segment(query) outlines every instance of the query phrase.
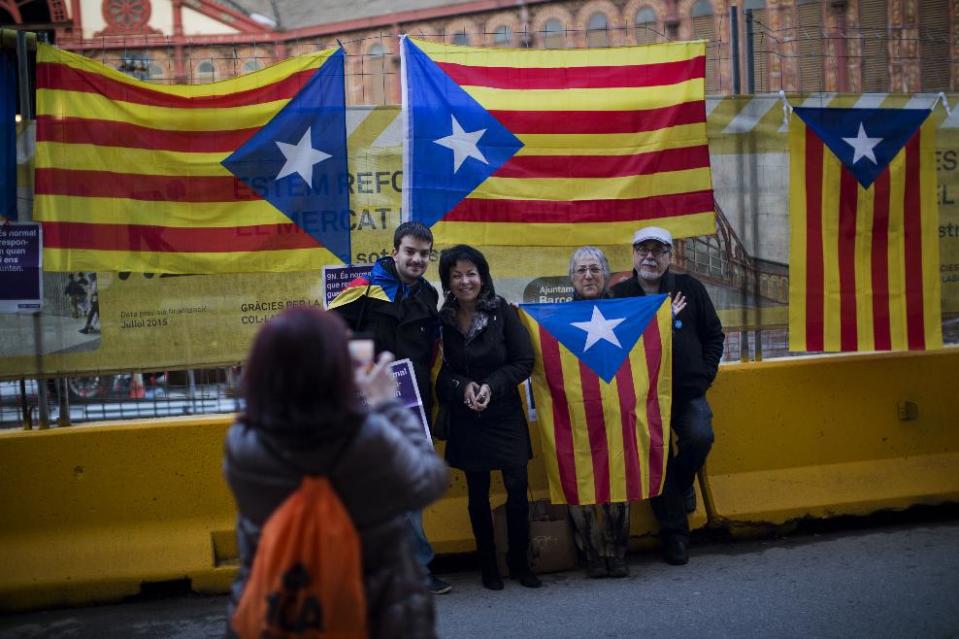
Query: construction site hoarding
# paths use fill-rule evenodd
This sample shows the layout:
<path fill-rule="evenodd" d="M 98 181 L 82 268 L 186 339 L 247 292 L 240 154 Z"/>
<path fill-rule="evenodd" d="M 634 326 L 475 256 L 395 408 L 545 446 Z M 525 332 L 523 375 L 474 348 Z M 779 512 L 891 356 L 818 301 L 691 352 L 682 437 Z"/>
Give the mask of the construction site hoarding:
<path fill-rule="evenodd" d="M 323 309 L 327 292 L 323 270 L 297 273 L 250 273 L 172 276 L 140 273 L 43 273 L 44 306 L 39 331 L 30 315 L 0 316 L 0 377 L 214 366 L 241 362 L 257 329 L 271 317 L 291 306 L 308 305 Z M 744 338 L 761 341 L 763 356 L 786 355 L 789 277 L 788 215 L 789 167 L 786 112 L 780 95 L 773 94 L 707 99 L 710 157 L 718 215 L 716 235 L 678 240 L 674 252 L 674 268 L 691 273 L 707 285 L 727 332 L 727 358 L 739 358 Z M 347 112 L 350 158 L 352 264 L 364 266 L 391 252 L 394 230 L 401 220 L 402 172 L 400 108 L 396 107 L 352 107 Z M 936 121 L 943 329 L 946 343 L 959 343 L 959 112 L 936 106 L 931 117 Z M 573 296 L 568 274 L 569 248 L 479 246 L 489 261 L 497 291 L 513 303 L 562 301 Z M 791 105 L 854 107 L 858 104 L 891 108 L 933 106 L 937 95 L 831 95 L 788 96 Z M 32 176 L 33 126 L 21 126 L 18 138 L 18 182 L 21 219 L 29 217 Z M 623 237 L 621 243 L 604 247 L 616 279 L 631 276 L 630 237 Z M 446 246 L 438 236 L 427 277 L 438 287 L 437 254 Z M 83 295 L 70 281 L 83 281 Z M 950 104 L 959 103 L 959 95 L 947 96 Z"/>

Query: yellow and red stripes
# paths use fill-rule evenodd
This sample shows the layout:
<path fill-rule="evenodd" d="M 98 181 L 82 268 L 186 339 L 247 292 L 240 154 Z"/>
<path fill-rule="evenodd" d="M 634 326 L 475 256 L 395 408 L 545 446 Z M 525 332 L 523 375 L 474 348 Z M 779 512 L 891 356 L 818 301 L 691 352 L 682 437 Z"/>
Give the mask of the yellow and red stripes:
<path fill-rule="evenodd" d="M 371 285 L 368 279 L 361 277 L 355 279 L 329 303 L 328 310 L 348 305 L 367 296 L 371 298 L 391 303 L 393 300 L 384 290 L 380 285 Z"/>
<path fill-rule="evenodd" d="M 939 278 L 938 211 L 935 187 L 935 129 L 929 121 L 922 126 L 868 189 L 863 188 L 813 131 L 794 115 L 790 126 L 791 174 L 790 202 L 791 234 L 790 350 L 802 351 L 857 351 L 920 350 L 942 346 Z"/>
<path fill-rule="evenodd" d="M 460 47 L 415 40 L 417 46 L 524 144 L 519 152 L 442 219 L 434 228 L 448 242 L 467 241 L 511 245 L 519 239 L 526 244 L 616 243 L 644 221 L 655 220 L 680 237 L 715 233 L 714 208 L 707 141 L 704 93 L 705 45 L 700 42 L 592 50 L 543 50 L 517 51 Z"/>
<path fill-rule="evenodd" d="M 671 340 L 669 303 L 661 308 L 611 382 L 605 382 L 525 313 L 520 313 L 532 336 L 537 359 L 532 378 L 537 411 L 537 421 L 550 484 L 551 500 L 555 503 L 584 504 L 637 501 L 660 494 L 664 480 L 669 438 L 669 417 L 671 402 Z"/>
<path fill-rule="evenodd" d="M 45 267 L 51 270 L 114 270 L 122 264 L 124 269 L 171 272 L 224 272 L 258 270 L 307 270 L 340 261 L 229 171 L 220 163 L 268 122 L 308 81 L 334 51 L 293 58 L 257 73 L 209 85 L 167 86 L 141 82 L 84 57 L 41 44 L 37 55 L 37 140 L 35 186 L 35 216 L 44 223 Z M 265 250 L 269 258 L 253 255 Z"/>

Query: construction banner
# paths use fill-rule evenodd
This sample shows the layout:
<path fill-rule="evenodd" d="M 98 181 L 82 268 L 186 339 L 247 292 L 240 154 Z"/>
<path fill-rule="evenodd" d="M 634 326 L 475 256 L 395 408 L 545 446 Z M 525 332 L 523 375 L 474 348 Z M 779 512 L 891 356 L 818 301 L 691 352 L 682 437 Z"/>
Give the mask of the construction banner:
<path fill-rule="evenodd" d="M 322 269 L 314 272 L 277 274 L 257 273 L 164 277 L 135 273 L 97 273 L 95 287 L 90 273 L 73 274 L 83 291 L 74 286 L 68 294 L 69 273 L 45 273 L 42 335 L 35 335 L 33 318 L 23 315 L 0 317 L 0 378 L 35 374 L 38 359 L 45 374 L 211 366 L 242 361 L 257 328 L 267 319 L 292 304 L 323 305 L 325 290 Z M 678 241 L 674 251 L 675 268 L 691 273 L 705 283 L 727 330 L 727 358 L 738 359 L 743 338 L 755 339 L 754 329 L 761 329 L 763 357 L 786 355 L 789 287 L 789 168 L 787 129 L 782 100 L 776 95 L 707 99 L 708 134 L 717 217 L 717 234 Z M 391 251 L 393 231 L 400 222 L 402 192 L 401 131 L 398 107 L 348 108 L 347 118 L 350 152 L 352 263 L 369 264 Z M 942 106 L 935 106 L 930 117 L 936 126 L 940 259 L 944 342 L 959 343 L 959 111 L 948 117 Z M 565 301 L 573 296 L 568 274 L 570 248 L 480 246 L 490 263 L 497 291 L 514 303 Z M 934 96 L 872 95 L 789 96 L 792 105 L 847 107 L 932 107 Z M 21 219 L 29 219 L 33 149 L 32 126 L 18 130 L 18 207 Z M 632 267 L 628 236 L 618 244 L 602 246 L 618 279 L 628 277 Z M 439 243 L 426 277 L 439 286 L 436 259 L 444 246 Z M 949 97 L 950 104 L 959 104 L 959 94 Z"/>

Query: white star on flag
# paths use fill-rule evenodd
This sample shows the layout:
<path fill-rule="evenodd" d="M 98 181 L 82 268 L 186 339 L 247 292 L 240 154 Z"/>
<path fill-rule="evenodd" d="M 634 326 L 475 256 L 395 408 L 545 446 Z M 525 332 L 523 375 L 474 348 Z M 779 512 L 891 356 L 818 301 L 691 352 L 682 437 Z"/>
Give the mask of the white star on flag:
<path fill-rule="evenodd" d="M 286 160 L 282 168 L 275 179 L 278 180 L 284 177 L 295 173 L 300 175 L 307 184 L 312 188 L 312 174 L 313 166 L 333 156 L 320 150 L 313 148 L 311 140 L 311 128 L 309 127 L 296 145 L 275 141 Z"/>
<path fill-rule="evenodd" d="M 588 322 L 572 322 L 571 325 L 587 332 L 586 343 L 583 350 L 585 352 L 595 344 L 601 340 L 605 340 L 619 348 L 623 348 L 613 330 L 613 329 L 625 320 L 625 318 L 611 319 L 606 319 L 602 314 L 598 307 L 594 305 L 591 318 Z"/>
<path fill-rule="evenodd" d="M 860 122 L 858 134 L 856 138 L 842 138 L 845 142 L 853 147 L 854 153 L 853 164 L 857 163 L 861 158 L 865 157 L 872 161 L 874 164 L 878 164 L 873 151 L 875 146 L 882 142 L 883 138 L 872 138 L 867 136 L 862 122 Z"/>
<path fill-rule="evenodd" d="M 434 140 L 436 144 L 452 150 L 454 158 L 454 175 L 467 158 L 472 157 L 488 165 L 487 159 L 478 148 L 478 142 L 485 133 L 486 129 L 481 129 L 471 132 L 464 131 L 457 119 L 451 113 L 452 127 L 452 133 L 448 136 Z"/>

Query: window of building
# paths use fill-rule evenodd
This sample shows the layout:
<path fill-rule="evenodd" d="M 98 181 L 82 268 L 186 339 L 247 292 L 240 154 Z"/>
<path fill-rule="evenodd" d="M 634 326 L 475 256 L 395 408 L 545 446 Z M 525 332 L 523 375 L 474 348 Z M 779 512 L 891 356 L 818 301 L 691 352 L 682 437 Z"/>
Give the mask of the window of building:
<path fill-rule="evenodd" d="M 386 79 L 387 73 L 386 62 L 387 58 L 384 45 L 378 42 L 370 47 L 363 61 L 364 89 L 364 101 L 368 104 L 378 105 L 385 103 L 386 91 Z"/>
<path fill-rule="evenodd" d="M 636 40 L 637 44 L 650 44 L 658 41 L 657 24 L 657 16 L 655 10 L 649 7 L 643 7 L 638 10 L 636 14 L 634 23 Z"/>
<path fill-rule="evenodd" d="M 452 42 L 454 45 L 467 46 L 469 45 L 469 39 L 468 34 L 465 29 L 455 32 L 452 37 Z"/>
<path fill-rule="evenodd" d="M 506 25 L 501 25 L 494 30 L 493 39 L 494 46 L 501 47 L 509 47 L 512 43 L 512 31 L 510 27 Z"/>
<path fill-rule="evenodd" d="M 919 20 L 921 91 L 948 91 L 950 87 L 950 62 L 949 8 L 947 0 L 924 0 L 919 3 Z"/>
<path fill-rule="evenodd" d="M 258 70 L 262 68 L 262 65 L 259 60 L 255 58 L 252 58 L 245 61 L 241 69 L 242 74 L 250 73 Z"/>
<path fill-rule="evenodd" d="M 164 70 L 160 64 L 154 63 L 149 63 L 147 73 L 148 79 L 153 81 L 163 79 L 164 75 Z"/>
<path fill-rule="evenodd" d="M 609 46 L 609 22 L 607 17 L 604 13 L 598 12 L 591 15 L 587 24 L 587 46 L 590 48 L 600 48 Z"/>
<path fill-rule="evenodd" d="M 890 92 L 890 85 L 888 63 L 888 23 L 887 0 L 860 0 L 859 5 L 862 40 L 861 75 L 862 79 L 861 88 L 862 92 Z"/>
<path fill-rule="evenodd" d="M 766 20 L 765 0 L 746 0 L 743 6 L 744 11 L 750 11 L 752 18 L 752 24 L 753 42 L 752 46 L 753 66 L 753 83 L 755 91 L 762 92 L 773 90 L 768 85 L 768 65 L 769 53 L 772 41 L 767 35 L 769 31 Z M 744 28 L 749 25 L 743 19 Z"/>
<path fill-rule="evenodd" d="M 715 35 L 715 26 L 713 16 L 713 9 L 709 0 L 700 0 L 693 5 L 691 12 L 691 30 L 693 39 L 702 39 L 707 41 L 706 88 L 706 93 L 716 93 L 718 89 L 718 77 L 719 77 L 714 45 Z"/>
<path fill-rule="evenodd" d="M 561 21 L 555 18 L 547 20 L 544 26 L 544 47 L 551 49 L 564 48 L 565 44 L 565 30 Z"/>
<path fill-rule="evenodd" d="M 713 15 L 713 9 L 709 0 L 698 0 L 693 6 L 691 10 L 691 16 L 693 19 Z"/>
<path fill-rule="evenodd" d="M 798 88 L 801 92 L 814 92 L 824 90 L 823 39 L 823 28 L 822 5 L 818 0 L 797 0 L 797 23 L 796 36 L 798 43 L 799 67 L 799 76 L 800 84 Z"/>
<path fill-rule="evenodd" d="M 214 82 L 216 79 L 216 72 L 215 65 L 210 61 L 203 61 L 196 66 L 195 82 L 204 83 Z"/>

